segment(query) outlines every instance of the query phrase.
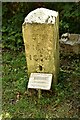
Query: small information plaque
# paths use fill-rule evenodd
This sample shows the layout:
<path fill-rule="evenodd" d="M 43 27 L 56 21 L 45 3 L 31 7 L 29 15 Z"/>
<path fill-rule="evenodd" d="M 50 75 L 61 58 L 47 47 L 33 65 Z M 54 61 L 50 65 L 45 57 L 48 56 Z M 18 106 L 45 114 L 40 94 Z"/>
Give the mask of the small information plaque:
<path fill-rule="evenodd" d="M 31 73 L 28 84 L 28 88 L 39 89 L 46 90 L 50 90 L 51 86 L 52 78 L 52 74 L 38 73 Z"/>

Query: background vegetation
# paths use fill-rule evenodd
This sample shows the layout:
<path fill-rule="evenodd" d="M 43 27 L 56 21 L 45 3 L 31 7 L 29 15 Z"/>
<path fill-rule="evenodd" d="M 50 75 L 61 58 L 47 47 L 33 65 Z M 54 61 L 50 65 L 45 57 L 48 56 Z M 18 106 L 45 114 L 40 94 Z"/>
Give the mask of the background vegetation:
<path fill-rule="evenodd" d="M 63 33 L 67 32 L 74 33 L 80 33 L 80 11 L 79 13 L 80 9 L 80 2 L 76 3 L 69 3 L 61 2 L 63 3 L 50 2 L 52 3 L 48 2 L 49 3 L 45 2 L 29 2 L 31 3 L 27 2 L 26 3 L 24 2 L 11 2 L 9 3 L 5 2 L 7 3 L 2 3 L 2 29 L 3 37 L 2 35 L 3 44 L 3 48 L 6 48 L 14 50 L 18 50 L 22 48 L 23 48 L 23 44 L 22 31 L 22 23 L 24 22 L 24 18 L 26 17 L 29 12 L 39 7 L 43 7 L 54 10 L 59 12 L 59 19 L 60 36 Z"/>

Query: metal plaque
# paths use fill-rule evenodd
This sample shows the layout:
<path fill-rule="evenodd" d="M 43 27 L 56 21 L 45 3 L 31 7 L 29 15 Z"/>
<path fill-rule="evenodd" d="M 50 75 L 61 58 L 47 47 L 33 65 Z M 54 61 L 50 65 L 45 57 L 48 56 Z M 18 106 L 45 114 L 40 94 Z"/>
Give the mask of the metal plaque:
<path fill-rule="evenodd" d="M 52 74 L 36 73 L 31 73 L 28 84 L 28 88 L 38 89 L 49 90 L 50 90 L 51 86 L 52 78 Z"/>

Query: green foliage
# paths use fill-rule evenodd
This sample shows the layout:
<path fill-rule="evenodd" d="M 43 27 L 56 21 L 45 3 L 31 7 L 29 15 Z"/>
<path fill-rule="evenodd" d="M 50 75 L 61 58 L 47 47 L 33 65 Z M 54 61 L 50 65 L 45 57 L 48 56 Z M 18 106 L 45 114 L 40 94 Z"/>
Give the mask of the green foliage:
<path fill-rule="evenodd" d="M 62 7 L 62 11 L 60 13 L 60 30 L 61 34 L 63 32 L 78 33 L 79 34 L 80 33 L 79 31 L 80 27 L 79 29 L 80 23 L 80 11 L 79 13 L 80 9 L 80 3 L 66 3 L 68 4 L 64 3 L 63 2 L 64 5 Z"/>
<path fill-rule="evenodd" d="M 59 18 L 60 28 L 59 26 L 60 30 L 60 36 L 63 33 L 67 32 L 74 33 L 80 33 L 80 11 L 79 13 L 80 9 L 80 5 L 79 1 L 78 3 L 66 3 L 64 2 L 60 3 L 52 2 L 54 3 L 47 2 L 49 3 L 45 2 L 29 2 L 31 3 L 27 2 L 26 3 L 24 2 L 11 2 L 9 3 L 5 2 L 7 3 L 2 3 L 2 36 L 3 48 L 6 48 L 14 50 L 18 50 L 22 48 L 23 48 L 24 44 L 23 46 L 22 30 L 22 24 L 24 21 L 25 16 L 31 11 L 39 7 L 44 7 L 50 9 L 55 10 L 59 12 Z"/>
<path fill-rule="evenodd" d="M 2 26 L 2 34 L 3 48 L 7 48 L 13 50 L 17 50 L 21 49 L 23 45 L 22 30 L 22 25 L 24 18 L 25 15 L 24 12 L 26 8 L 25 9 L 24 3 L 3 3 L 2 12 L 3 19 Z"/>
<path fill-rule="evenodd" d="M 3 70 L 3 77 L 4 75 L 3 82 L 5 84 L 9 84 L 7 83 L 11 82 L 10 87 L 11 85 L 15 92 L 16 91 L 24 91 L 25 88 L 26 90 L 26 83 L 28 79 L 27 76 L 27 72 L 26 68 L 27 70 L 26 64 L 25 55 L 22 51 L 21 54 L 17 51 L 18 52 L 14 53 L 9 51 L 7 51 L 7 55 L 5 52 L 3 55 L 3 67 L 4 65 Z M 3 88 L 4 90 L 4 85 Z M 15 85 L 15 90 L 14 88 Z M 25 72 L 22 72 L 23 71 Z"/>

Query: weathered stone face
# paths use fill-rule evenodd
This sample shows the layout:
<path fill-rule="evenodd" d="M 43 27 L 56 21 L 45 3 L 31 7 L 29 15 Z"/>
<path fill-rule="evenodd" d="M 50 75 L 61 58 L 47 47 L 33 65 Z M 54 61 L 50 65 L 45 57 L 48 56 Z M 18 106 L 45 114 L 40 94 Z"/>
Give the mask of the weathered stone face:
<path fill-rule="evenodd" d="M 59 49 L 58 32 L 58 15 L 57 13 L 56 18 L 54 15 L 53 13 L 53 17 L 55 20 L 54 24 L 53 22 L 48 23 L 48 21 L 43 23 L 42 21 L 42 23 L 39 21 L 35 21 L 31 22 L 32 21 L 32 19 L 29 24 L 29 20 L 31 18 L 28 14 L 29 18 L 28 20 L 28 17 L 26 17 L 25 22 L 22 27 L 23 32 L 23 36 L 25 47 L 26 57 L 27 61 L 28 73 L 30 76 L 30 73 L 49 73 L 53 74 L 55 80 L 53 81 L 57 82 L 56 81 L 59 65 Z M 43 10 L 42 12 L 43 9 L 44 8 L 40 9 L 39 14 L 41 11 L 41 16 L 43 12 L 44 14 Z M 35 9 L 36 14 L 38 14 L 36 10 Z M 33 19 L 34 19 L 34 13 L 33 15 Z M 49 13 L 48 15 L 45 15 L 49 17 Z M 39 15 L 38 16 L 39 18 Z"/>

